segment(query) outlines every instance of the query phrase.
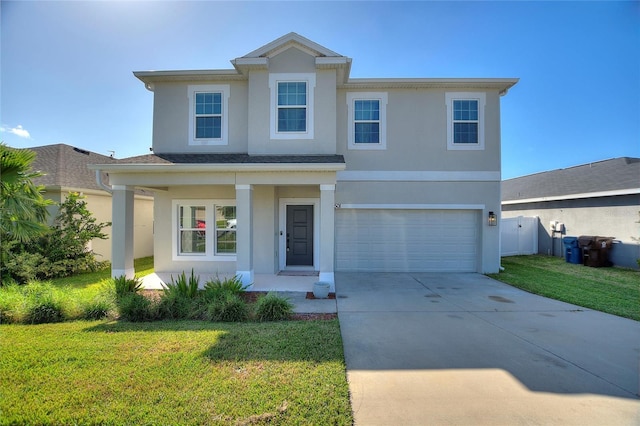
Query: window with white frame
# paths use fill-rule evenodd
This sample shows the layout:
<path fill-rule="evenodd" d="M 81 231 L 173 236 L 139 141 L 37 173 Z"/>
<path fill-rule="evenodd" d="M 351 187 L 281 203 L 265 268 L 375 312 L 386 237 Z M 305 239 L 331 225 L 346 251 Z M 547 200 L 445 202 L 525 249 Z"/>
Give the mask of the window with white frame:
<path fill-rule="evenodd" d="M 447 115 L 447 148 L 450 150 L 480 150 L 484 149 L 484 115 L 485 101 L 486 97 L 485 93 L 461 92 L 450 92 L 445 95 L 446 99 Z"/>
<path fill-rule="evenodd" d="M 386 92 L 352 92 L 347 93 L 348 115 L 348 145 L 349 149 L 386 149 L 386 108 L 388 97 Z"/>
<path fill-rule="evenodd" d="M 228 85 L 190 85 L 188 88 L 189 110 L 189 145 L 224 145 L 228 144 L 228 101 L 230 90 Z"/>
<path fill-rule="evenodd" d="M 215 237 L 215 255 L 221 255 L 236 254 L 236 246 L 237 242 L 236 237 L 236 225 L 237 221 L 236 216 L 236 205 L 215 205 L 216 236 Z"/>
<path fill-rule="evenodd" d="M 271 139 L 313 139 L 313 112 L 315 81 L 315 74 L 289 73 L 282 74 L 270 74 L 269 79 L 271 98 L 271 116 L 270 133 Z"/>
<path fill-rule="evenodd" d="M 236 208 L 234 200 L 173 200 L 173 209 L 174 237 L 173 239 L 174 260 L 235 260 L 236 250 Z"/>

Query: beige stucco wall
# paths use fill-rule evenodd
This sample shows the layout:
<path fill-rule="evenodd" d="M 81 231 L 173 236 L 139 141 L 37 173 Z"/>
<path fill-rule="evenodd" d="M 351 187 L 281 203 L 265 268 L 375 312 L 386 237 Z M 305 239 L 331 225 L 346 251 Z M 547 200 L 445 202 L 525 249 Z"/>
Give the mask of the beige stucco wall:
<path fill-rule="evenodd" d="M 465 150 L 447 151 L 446 114 L 445 91 L 432 89 L 373 89 L 365 91 L 384 92 L 388 93 L 387 116 L 387 150 L 351 150 L 347 148 L 348 126 L 348 116 L 346 94 L 351 91 L 340 89 L 337 95 L 337 153 L 344 155 L 349 170 L 417 170 L 450 171 L 470 170 L 477 171 L 499 171 L 501 166 L 500 161 L 500 132 L 499 95 L 495 92 L 486 92 L 485 123 L 485 150 Z"/>
<path fill-rule="evenodd" d="M 500 96 L 497 90 L 456 89 L 449 92 L 483 92 L 486 96 L 484 115 L 484 150 L 447 150 L 447 121 L 446 90 L 431 88 L 361 88 L 362 92 L 386 92 L 388 97 L 386 113 L 387 139 L 385 150 L 350 150 L 347 143 L 348 135 L 347 93 L 356 90 L 338 89 L 336 69 L 317 69 L 314 57 L 298 49 L 290 48 L 267 60 L 268 69 L 250 69 L 245 81 L 207 80 L 197 84 L 230 84 L 229 115 L 229 144 L 224 146 L 188 146 L 189 107 L 187 93 L 188 82 L 160 82 L 155 84 L 153 148 L 156 153 L 236 152 L 254 154 L 342 154 L 345 158 L 347 171 L 369 171 L 369 181 L 341 181 L 339 173 L 335 196 L 335 203 L 396 204 L 465 205 L 481 206 L 481 257 L 478 272 L 497 272 L 499 265 L 499 227 L 485 227 L 485 219 L 489 211 L 500 212 Z M 253 196 L 254 222 L 254 268 L 256 273 L 271 273 L 278 269 L 279 198 L 319 198 L 318 184 L 325 181 L 315 173 L 306 178 L 302 173 L 293 182 L 286 173 L 264 173 L 260 174 L 189 172 L 176 174 L 162 173 L 124 173 L 110 176 L 114 184 L 169 187 L 167 192 L 157 192 L 155 218 L 157 225 L 155 242 L 156 272 L 188 271 L 197 264 L 173 261 L 171 250 L 171 200 L 189 198 L 235 198 L 235 184 L 262 184 L 254 186 Z M 314 73 L 316 81 L 313 107 L 314 139 L 272 139 L 270 133 L 271 107 L 270 75 L 276 73 Z M 377 171 L 411 171 L 450 172 L 410 182 L 375 180 Z M 215 266 L 219 272 L 235 272 L 235 262 L 218 262 Z M 486 181 L 469 181 L 470 171 L 490 172 Z M 325 182 L 335 183 L 335 175 Z M 313 186 L 292 186 L 307 183 Z"/>
<path fill-rule="evenodd" d="M 248 84 L 244 81 L 203 81 L 188 83 L 167 82 L 155 85 L 154 90 L 153 148 L 155 153 L 179 153 L 190 152 L 194 153 L 217 152 L 227 152 L 234 153 L 247 151 L 248 123 Z M 188 85 L 223 84 L 230 86 L 230 96 L 228 105 L 229 145 L 205 146 L 188 146 L 189 108 Z"/>
<path fill-rule="evenodd" d="M 192 185 L 171 187 L 165 192 L 158 192 L 156 198 L 155 221 L 164 225 L 156 228 L 154 270 L 159 273 L 174 273 L 183 271 L 188 272 L 193 268 L 196 273 L 205 274 L 232 274 L 236 272 L 236 260 L 212 261 L 174 260 L 172 241 L 172 234 L 175 230 L 172 217 L 173 200 L 235 200 L 236 192 L 234 185 Z M 253 265 L 255 273 L 273 274 L 279 270 L 278 260 L 280 221 L 279 202 L 280 198 L 319 198 L 320 194 L 318 185 L 308 186 L 253 185 Z"/>
<path fill-rule="evenodd" d="M 640 214 L 640 203 L 637 196 L 618 196 L 589 199 L 557 201 L 519 205 L 506 205 L 502 207 L 502 217 L 507 218 L 522 216 L 538 216 L 541 220 L 538 234 L 539 248 L 539 253 L 546 254 L 551 254 L 551 233 L 549 229 L 549 222 L 554 220 L 565 224 L 566 233 L 562 235 L 556 234 L 553 249 L 553 255 L 562 255 L 563 251 L 561 237 L 570 236 L 592 235 L 606 237 L 614 237 L 615 240 L 611 254 L 611 259 L 616 265 L 637 268 L 636 259 L 640 259 L 640 244 L 631 237 L 640 238 Z"/>

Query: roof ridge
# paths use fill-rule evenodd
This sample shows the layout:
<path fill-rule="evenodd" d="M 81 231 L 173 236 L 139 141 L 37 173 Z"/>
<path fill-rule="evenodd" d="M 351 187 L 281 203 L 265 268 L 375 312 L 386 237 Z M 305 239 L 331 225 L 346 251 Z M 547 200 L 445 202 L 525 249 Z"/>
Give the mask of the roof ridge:
<path fill-rule="evenodd" d="M 624 160 L 626 164 L 632 164 L 630 163 L 640 162 L 640 158 L 632 157 L 628 157 L 615 157 L 607 159 L 590 162 L 561 168 L 554 169 L 542 171 L 537 172 L 508 179 L 504 180 L 507 181 L 530 177 L 538 175 L 570 170 L 582 167 L 591 166 L 597 164 L 619 160 Z"/>

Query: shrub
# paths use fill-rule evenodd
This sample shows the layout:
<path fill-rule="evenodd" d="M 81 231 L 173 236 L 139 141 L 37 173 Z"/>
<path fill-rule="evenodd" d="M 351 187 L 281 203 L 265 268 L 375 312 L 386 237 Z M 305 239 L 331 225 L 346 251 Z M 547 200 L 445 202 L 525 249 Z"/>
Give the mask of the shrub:
<path fill-rule="evenodd" d="M 240 277 L 236 275 L 236 276 L 229 278 L 221 279 L 218 277 L 205 283 L 204 289 L 207 300 L 214 300 L 226 294 L 234 294 L 238 295 L 245 291 L 246 287 L 242 283 Z"/>
<path fill-rule="evenodd" d="M 209 303 L 206 315 L 206 319 L 211 321 L 236 322 L 246 321 L 249 317 L 249 307 L 245 301 L 236 294 L 228 293 Z"/>
<path fill-rule="evenodd" d="M 71 318 L 69 314 L 73 300 L 61 290 L 55 287 L 49 282 L 30 282 L 24 287 L 22 291 L 25 301 L 25 315 L 21 322 L 32 324 L 38 324 L 55 322 L 59 322 Z"/>
<path fill-rule="evenodd" d="M 191 299 L 195 298 L 198 294 L 199 284 L 199 277 L 195 276 L 192 268 L 191 275 L 188 279 L 184 272 L 175 279 L 171 275 L 171 283 L 168 283 L 164 289 L 164 294 L 167 295 L 172 293 L 176 293 L 186 298 Z"/>
<path fill-rule="evenodd" d="M 53 224 L 43 236 L 26 241 L 18 241 L 7 237 L 4 233 L 0 239 L 2 262 L 0 262 L 0 275 L 3 280 L 12 279 L 23 284 L 33 280 L 43 280 L 73 275 L 81 272 L 96 271 L 105 268 L 108 262 L 98 261 L 93 252 L 87 249 L 88 242 L 94 239 L 106 239 L 107 235 L 101 232 L 103 228 L 110 225 L 110 222 L 97 223 L 87 208 L 82 196 L 77 193 L 69 193 L 64 202 L 60 204 L 59 211 Z"/>
<path fill-rule="evenodd" d="M 152 321 L 159 318 L 158 305 L 139 293 L 130 293 L 120 298 L 117 302 L 117 306 L 120 318 L 125 321 L 138 322 Z"/>
<path fill-rule="evenodd" d="M 25 318 L 25 322 L 32 324 L 54 323 L 63 321 L 64 317 L 61 303 L 52 298 L 50 299 L 40 300 L 30 307 Z"/>
<path fill-rule="evenodd" d="M 139 277 L 129 278 L 123 275 L 118 277 L 110 279 L 115 290 L 115 295 L 118 299 L 130 294 L 136 293 L 142 289 L 142 283 Z"/>
<path fill-rule="evenodd" d="M 198 314 L 195 312 L 197 304 L 193 302 L 196 301 L 175 291 L 171 292 L 165 292 L 162 296 L 159 303 L 159 312 L 161 317 L 165 319 L 180 319 L 197 318 Z"/>
<path fill-rule="evenodd" d="M 26 299 L 21 287 L 14 283 L 11 284 L 7 285 L 6 284 L 0 288 L 0 323 L 21 323 L 25 315 L 26 303 Z"/>
<path fill-rule="evenodd" d="M 103 319 L 109 317 L 110 313 L 113 309 L 113 305 L 107 300 L 103 299 L 97 299 L 92 301 L 85 303 L 82 308 L 82 318 L 86 320 L 98 320 Z"/>
<path fill-rule="evenodd" d="M 286 298 L 279 296 L 274 292 L 270 292 L 265 296 L 259 298 L 256 303 L 256 319 L 260 321 L 277 321 L 289 319 L 293 312 L 294 305 Z"/>

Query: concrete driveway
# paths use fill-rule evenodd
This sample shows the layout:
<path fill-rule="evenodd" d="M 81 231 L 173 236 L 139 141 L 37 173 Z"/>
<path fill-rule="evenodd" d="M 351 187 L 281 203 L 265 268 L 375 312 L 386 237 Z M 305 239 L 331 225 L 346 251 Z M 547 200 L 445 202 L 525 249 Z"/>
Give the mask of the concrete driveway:
<path fill-rule="evenodd" d="M 479 274 L 381 273 L 336 273 L 337 307 L 344 344 L 347 372 L 356 425 L 474 425 L 478 424 L 501 425 L 640 425 L 639 375 L 640 323 L 526 293 Z"/>

